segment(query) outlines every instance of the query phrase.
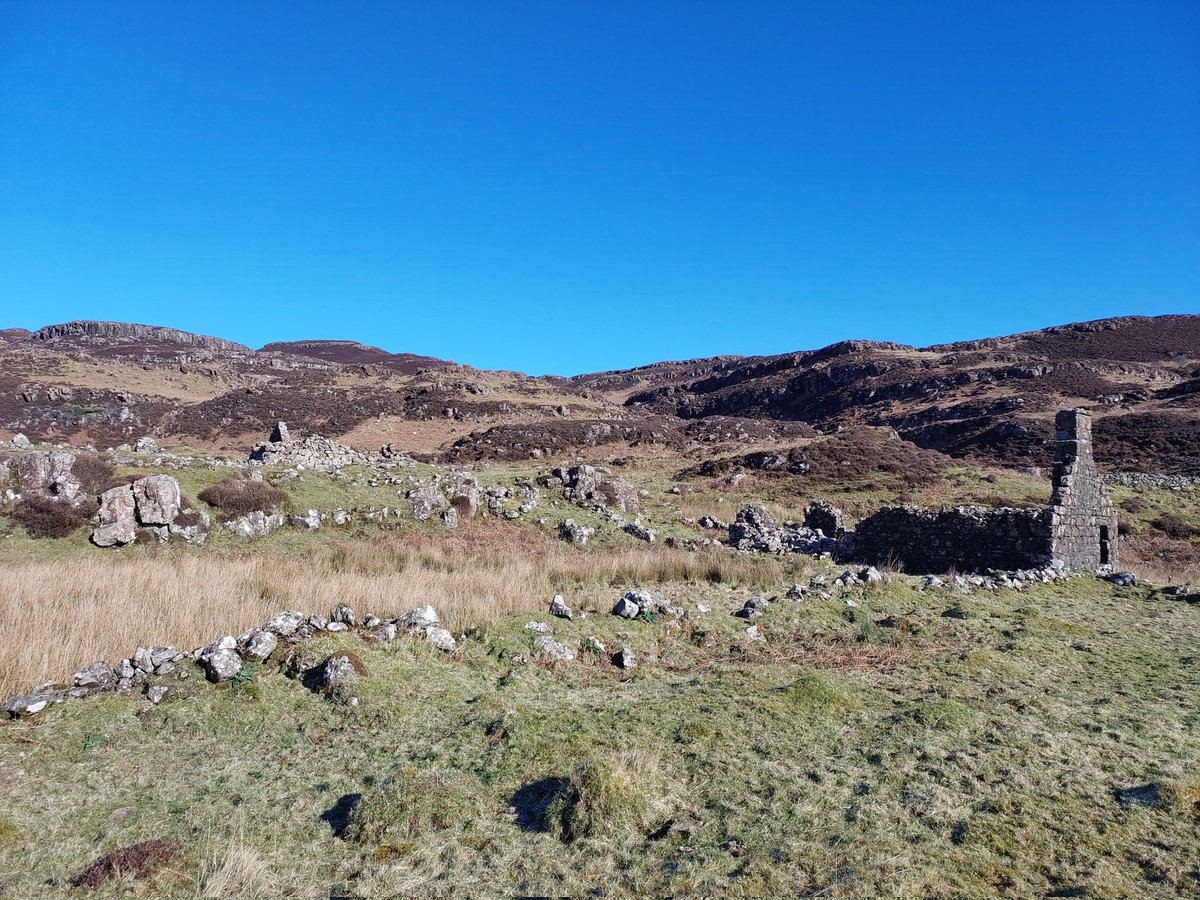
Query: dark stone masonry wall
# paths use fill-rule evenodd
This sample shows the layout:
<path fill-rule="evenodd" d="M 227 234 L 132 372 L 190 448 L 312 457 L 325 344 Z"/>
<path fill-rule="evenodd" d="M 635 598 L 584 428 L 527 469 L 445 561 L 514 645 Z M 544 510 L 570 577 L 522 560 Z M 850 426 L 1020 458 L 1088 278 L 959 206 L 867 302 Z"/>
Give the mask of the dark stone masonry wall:
<path fill-rule="evenodd" d="M 1056 455 L 1053 473 L 1053 493 L 1049 513 L 1053 539 L 1051 551 L 1054 558 L 1063 560 L 1069 570 L 1094 571 L 1104 565 L 1116 567 L 1118 563 L 1117 537 L 1118 523 L 1113 505 L 1096 471 L 1093 458 L 1090 414 L 1082 410 L 1064 410 L 1056 416 Z"/>
<path fill-rule="evenodd" d="M 1090 414 L 1083 410 L 1064 410 L 1057 415 L 1053 495 L 1049 509 L 990 509 L 975 507 L 931 510 L 914 507 L 888 507 L 861 521 L 855 531 L 854 553 L 865 562 L 898 564 L 907 572 L 939 572 L 985 568 L 1004 570 L 1038 568 L 1059 560 L 1068 571 L 1086 572 L 1118 567 L 1117 517 L 1093 460 Z"/>
<path fill-rule="evenodd" d="M 952 570 L 971 571 L 977 568 L 1008 570 L 1037 568 L 1046 564 L 1050 555 L 1051 537 L 1045 510 L 1004 508 L 962 507 L 932 510 L 915 507 L 887 507 L 860 522 L 855 533 L 855 553 L 866 562 L 896 564 L 909 573 L 942 573 Z"/>

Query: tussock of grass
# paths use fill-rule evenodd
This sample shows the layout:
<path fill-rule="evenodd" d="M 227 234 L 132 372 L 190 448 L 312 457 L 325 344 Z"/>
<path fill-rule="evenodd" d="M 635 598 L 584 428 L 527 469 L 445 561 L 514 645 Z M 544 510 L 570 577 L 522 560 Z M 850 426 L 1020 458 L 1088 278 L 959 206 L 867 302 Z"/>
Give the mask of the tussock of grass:
<path fill-rule="evenodd" d="M 649 751 L 630 751 L 620 754 L 599 756 L 585 761 L 572 772 L 562 793 L 548 808 L 547 817 L 551 831 L 562 840 L 569 842 L 587 838 L 621 834 L 645 834 L 665 812 L 666 802 L 657 754 Z"/>
<path fill-rule="evenodd" d="M 388 784 L 376 790 L 355 805 L 345 836 L 354 842 L 379 848 L 383 852 L 403 852 L 405 844 L 430 831 L 443 831 L 458 827 L 472 818 L 472 805 L 478 798 L 478 785 L 473 788 L 461 773 L 406 767 Z"/>

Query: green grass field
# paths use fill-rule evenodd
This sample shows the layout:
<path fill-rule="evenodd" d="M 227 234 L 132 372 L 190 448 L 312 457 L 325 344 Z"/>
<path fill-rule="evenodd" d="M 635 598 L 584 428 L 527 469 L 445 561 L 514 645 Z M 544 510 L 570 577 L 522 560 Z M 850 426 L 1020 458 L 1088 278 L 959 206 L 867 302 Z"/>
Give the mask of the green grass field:
<path fill-rule="evenodd" d="M 469 636 L 452 656 L 403 636 L 391 644 L 364 644 L 356 635 L 314 637 L 297 650 L 310 663 L 341 647 L 358 653 L 371 674 L 353 685 L 357 706 L 328 698 L 266 665 L 239 685 L 213 687 L 194 674 L 157 707 L 136 695 L 61 703 L 39 719 L 0 726 L 0 890 L 12 898 L 84 895 L 68 881 L 102 853 L 157 837 L 173 842 L 177 857 L 150 880 L 108 879 L 91 896 L 242 897 L 542 896 L 1169 897 L 1200 895 L 1200 608 L 1147 588 L 1122 589 L 1085 576 L 1060 585 L 993 593 L 920 592 L 905 578 L 827 599 L 776 600 L 756 622 L 766 641 L 751 641 L 733 612 L 750 594 L 747 589 L 703 582 L 664 586 L 663 593 L 688 611 L 681 623 L 625 621 L 606 614 L 620 590 L 598 585 L 569 600 L 594 612 L 571 623 L 541 615 L 507 618 Z M 552 623 L 557 638 L 578 650 L 575 662 L 515 664 L 514 656 L 532 655 L 531 619 Z M 641 663 L 629 674 L 578 645 L 595 636 L 612 652 L 629 645 Z"/>

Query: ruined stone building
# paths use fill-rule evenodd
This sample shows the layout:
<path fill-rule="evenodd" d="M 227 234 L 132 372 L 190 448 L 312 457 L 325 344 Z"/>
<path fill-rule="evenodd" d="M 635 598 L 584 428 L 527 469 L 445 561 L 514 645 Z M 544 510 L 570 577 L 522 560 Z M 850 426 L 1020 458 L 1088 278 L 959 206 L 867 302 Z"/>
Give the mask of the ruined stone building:
<path fill-rule="evenodd" d="M 934 510 L 911 507 L 887 507 L 861 521 L 855 532 L 855 553 L 868 562 L 895 564 L 910 572 L 939 572 L 985 568 L 1005 570 L 1037 568 L 1058 560 L 1070 571 L 1090 571 L 1117 566 L 1117 515 L 1097 474 L 1092 453 L 1091 416 L 1086 410 L 1064 410 L 1057 414 L 1053 490 L 1050 506 L 1044 510 L 1003 508 L 963 507 Z"/>

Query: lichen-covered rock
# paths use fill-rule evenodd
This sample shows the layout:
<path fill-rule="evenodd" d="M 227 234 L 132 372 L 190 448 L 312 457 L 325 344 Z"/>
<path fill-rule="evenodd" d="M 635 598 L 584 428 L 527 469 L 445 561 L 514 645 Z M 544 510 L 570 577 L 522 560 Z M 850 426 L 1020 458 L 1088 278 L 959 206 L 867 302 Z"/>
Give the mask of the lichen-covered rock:
<path fill-rule="evenodd" d="M 656 534 L 639 522 L 624 524 L 622 530 L 636 539 L 642 541 L 649 543 L 654 543 L 657 538 Z"/>
<path fill-rule="evenodd" d="M 447 629 L 435 626 L 430 626 L 425 629 L 425 640 L 439 649 L 446 651 L 451 651 L 455 649 L 457 645 L 456 641 Z"/>
<path fill-rule="evenodd" d="M 567 519 L 560 525 L 559 530 L 560 537 L 569 543 L 581 546 L 586 545 L 596 531 L 594 527 L 578 524 L 572 519 Z"/>
<path fill-rule="evenodd" d="M 11 717 L 23 717 L 32 716 L 40 713 L 53 703 L 61 702 L 67 696 L 61 691 L 48 690 L 46 691 L 36 691 L 31 693 L 10 698 L 0 705 L 0 712 L 6 713 Z"/>
<path fill-rule="evenodd" d="M 628 595 L 619 599 L 612 609 L 612 614 L 619 617 L 627 619 L 633 619 L 637 617 L 641 611 L 638 604 L 629 599 Z"/>
<path fill-rule="evenodd" d="M 177 479 L 168 475 L 153 475 L 135 481 L 132 485 L 138 521 L 145 525 L 170 525 L 181 511 L 181 492 Z"/>
<path fill-rule="evenodd" d="M 569 619 L 573 619 L 573 610 L 566 604 L 565 599 L 561 594 L 557 594 L 553 597 L 548 610 L 549 614 L 560 618 Z"/>
<path fill-rule="evenodd" d="M 227 527 L 244 540 L 249 540 L 264 537 L 277 531 L 283 524 L 283 517 L 281 513 L 268 514 L 262 511 L 254 511 L 227 523 Z"/>
<path fill-rule="evenodd" d="M 122 546 L 132 543 L 136 537 L 136 529 L 134 523 L 130 521 L 122 521 L 100 526 L 91 532 L 91 542 L 97 546 L 105 548 L 117 546 Z"/>
<path fill-rule="evenodd" d="M 448 502 L 436 485 L 427 485 L 415 489 L 409 492 L 408 499 L 412 502 L 414 519 L 421 521 L 427 520 L 436 512 L 443 510 L 448 507 Z"/>
<path fill-rule="evenodd" d="M 77 687 L 81 687 L 93 691 L 99 691 L 108 690 L 115 686 L 116 677 L 112 667 L 105 661 L 101 660 L 94 663 L 89 666 L 76 670 L 73 676 L 73 684 Z"/>
<path fill-rule="evenodd" d="M 630 647 L 624 646 L 621 651 L 614 655 L 613 660 L 614 664 L 619 668 L 627 671 L 636 668 L 638 663 L 635 653 Z"/>
<path fill-rule="evenodd" d="M 321 668 L 320 681 L 321 686 L 329 690 L 335 689 L 369 674 L 362 662 L 355 655 L 348 653 L 336 653 L 328 656 Z"/>
<path fill-rule="evenodd" d="M 204 543 L 211 529 L 211 519 L 205 511 L 188 509 L 182 511 L 168 527 L 169 535 L 181 537 L 187 543 L 199 545 Z"/>
<path fill-rule="evenodd" d="M 231 679 L 239 673 L 243 666 L 243 661 L 240 655 L 233 649 L 220 649 L 202 657 L 201 662 L 205 670 L 207 679 L 215 684 Z"/>
<path fill-rule="evenodd" d="M 286 611 L 278 614 L 262 626 L 262 630 L 269 631 L 277 635 L 284 636 L 293 634 L 305 621 L 305 617 L 303 613 L 296 611 Z"/>
<path fill-rule="evenodd" d="M 329 618 L 331 622 L 337 622 L 342 623 L 350 627 L 355 627 L 359 621 L 358 615 L 354 609 L 342 603 L 338 603 L 331 609 Z"/>
<path fill-rule="evenodd" d="M 276 635 L 270 631 L 264 630 L 254 630 L 245 642 L 242 651 L 247 658 L 257 661 L 265 660 L 276 649 L 278 642 Z"/>
<path fill-rule="evenodd" d="M 549 635 L 542 635 L 534 640 L 535 651 L 540 657 L 562 661 L 573 661 L 576 657 L 575 652 Z"/>
<path fill-rule="evenodd" d="M 293 527 L 303 531 L 317 531 L 321 526 L 321 517 L 319 511 L 315 509 L 309 509 L 305 515 L 293 515 L 288 521 Z"/>

